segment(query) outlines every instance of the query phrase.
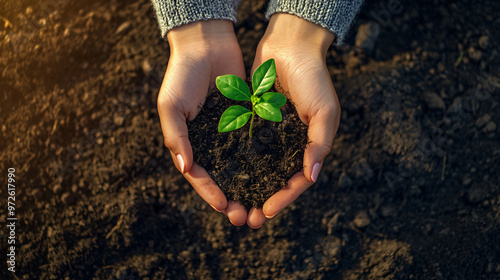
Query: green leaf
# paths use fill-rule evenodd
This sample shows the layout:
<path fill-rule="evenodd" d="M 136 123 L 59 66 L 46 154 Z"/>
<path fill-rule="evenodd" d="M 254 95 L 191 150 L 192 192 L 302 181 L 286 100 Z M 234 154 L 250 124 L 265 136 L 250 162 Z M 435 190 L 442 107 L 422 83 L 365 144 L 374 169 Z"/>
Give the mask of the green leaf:
<path fill-rule="evenodd" d="M 282 121 L 282 115 L 280 109 L 275 107 L 273 104 L 264 102 L 262 102 L 255 105 L 255 110 L 258 115 L 264 119 L 271 121 L 280 122 Z"/>
<path fill-rule="evenodd" d="M 261 102 L 269 103 L 276 107 L 278 109 L 285 105 L 287 99 L 286 98 L 283 94 L 276 92 L 268 92 L 264 94 L 263 94 L 261 98 Z"/>
<path fill-rule="evenodd" d="M 218 128 L 218 132 L 227 132 L 238 129 L 245 125 L 248 121 L 248 120 L 252 112 L 240 105 L 236 105 L 228 108 L 221 116 Z"/>
<path fill-rule="evenodd" d="M 273 85 L 275 81 L 276 77 L 276 70 L 275 63 L 274 59 L 269 59 L 258 67 L 254 72 L 252 78 L 252 84 L 253 94 L 259 96 L 268 91 Z"/>
<path fill-rule="evenodd" d="M 219 90 L 222 94 L 228 98 L 238 101 L 250 101 L 251 92 L 248 86 L 243 79 L 237 76 L 233 75 L 226 75 L 222 76 L 218 76 L 216 79 L 216 85 Z"/>

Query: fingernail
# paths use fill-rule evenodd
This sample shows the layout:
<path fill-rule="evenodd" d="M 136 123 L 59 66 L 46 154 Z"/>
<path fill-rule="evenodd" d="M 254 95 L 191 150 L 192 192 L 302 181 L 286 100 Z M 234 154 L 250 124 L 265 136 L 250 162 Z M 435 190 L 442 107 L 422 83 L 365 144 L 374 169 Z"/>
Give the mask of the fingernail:
<path fill-rule="evenodd" d="M 223 212 L 219 210 L 213 206 L 209 204 L 214 210 L 218 212 Z"/>
<path fill-rule="evenodd" d="M 184 173 L 185 169 L 185 164 L 183 158 L 181 154 L 177 154 L 176 156 L 179 166 L 181 170 L 181 173 Z"/>
<path fill-rule="evenodd" d="M 259 227 L 254 227 L 248 226 L 254 230 L 260 229 L 262 226 L 261 224 Z"/>
<path fill-rule="evenodd" d="M 312 170 L 311 176 L 311 180 L 315 183 L 319 174 L 320 168 L 320 163 L 315 163 Z"/>
<path fill-rule="evenodd" d="M 268 219 L 271 219 L 275 217 L 280 211 L 278 211 L 278 212 L 271 216 L 266 215 L 264 216 Z"/>

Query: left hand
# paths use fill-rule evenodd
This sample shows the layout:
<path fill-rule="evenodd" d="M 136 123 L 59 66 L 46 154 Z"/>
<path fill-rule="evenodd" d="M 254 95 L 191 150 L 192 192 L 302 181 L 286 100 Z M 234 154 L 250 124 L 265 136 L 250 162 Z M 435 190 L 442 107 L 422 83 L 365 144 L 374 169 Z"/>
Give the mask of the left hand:
<path fill-rule="evenodd" d="M 255 229 L 261 227 L 266 220 L 275 216 L 293 201 L 316 181 L 324 159 L 330 152 L 335 134 L 338 128 L 340 119 L 340 105 L 326 65 L 326 53 L 335 38 L 334 34 L 325 28 L 293 15 L 281 13 L 277 13 L 272 16 L 265 34 L 259 44 L 252 69 L 252 73 L 260 64 L 269 59 L 274 58 L 276 63 L 277 78 L 276 85 L 277 90 L 283 93 L 293 101 L 301 121 L 308 126 L 308 136 L 309 142 L 305 151 L 302 171 L 295 174 L 288 182 L 286 187 L 279 191 L 266 201 L 262 209 L 253 208 L 248 212 L 247 225 Z"/>
<path fill-rule="evenodd" d="M 193 120 L 199 112 L 201 106 L 205 101 L 210 85 L 215 83 L 216 76 L 230 74 L 237 75 L 242 78 L 246 78 L 241 51 L 234 33 L 232 22 L 225 20 L 203 20 L 176 27 L 167 32 L 167 36 L 171 51 L 166 73 L 158 97 L 158 109 L 165 145 L 170 151 L 174 163 L 177 168 L 190 183 L 199 195 L 214 209 L 227 215 L 232 224 L 239 226 L 245 224 L 247 217 L 247 213 L 244 207 L 239 203 L 228 201 L 220 188 L 211 178 L 203 167 L 194 162 L 192 148 L 188 136 L 187 121 Z"/>

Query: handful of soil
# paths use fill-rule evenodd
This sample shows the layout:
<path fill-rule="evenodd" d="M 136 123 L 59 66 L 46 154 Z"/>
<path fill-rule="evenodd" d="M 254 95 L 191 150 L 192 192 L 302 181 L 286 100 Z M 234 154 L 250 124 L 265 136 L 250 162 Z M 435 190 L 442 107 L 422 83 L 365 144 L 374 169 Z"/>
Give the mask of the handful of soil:
<path fill-rule="evenodd" d="M 256 116 L 253 129 L 253 137 L 249 138 L 249 123 L 241 128 L 230 132 L 219 133 L 217 128 L 220 117 L 227 108 L 233 105 L 242 105 L 251 111 L 251 103 L 233 101 L 223 96 L 215 87 L 210 93 L 201 111 L 194 121 L 188 123 L 189 137 L 193 150 L 194 161 L 206 169 L 208 173 L 225 194 L 228 201 L 236 201 L 240 203 L 248 210 L 252 207 L 261 208 L 267 199 L 285 186 L 291 177 L 302 169 L 304 151 L 307 144 L 307 127 L 301 121 L 293 105 L 288 101 L 281 109 L 283 117 L 283 122 L 270 122 Z"/>

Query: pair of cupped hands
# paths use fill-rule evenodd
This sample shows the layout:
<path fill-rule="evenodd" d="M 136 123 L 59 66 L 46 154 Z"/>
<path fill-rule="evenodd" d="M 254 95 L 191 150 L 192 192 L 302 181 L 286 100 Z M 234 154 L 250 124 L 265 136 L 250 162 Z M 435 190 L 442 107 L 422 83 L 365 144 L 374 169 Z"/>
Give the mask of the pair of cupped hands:
<path fill-rule="evenodd" d="M 228 201 L 221 190 L 208 174 L 205 169 L 193 161 L 193 152 L 188 136 L 187 121 L 192 121 L 200 111 L 200 104 L 204 104 L 209 88 L 214 85 L 217 76 L 231 74 L 247 79 L 241 51 L 235 35 L 232 22 L 224 20 L 211 20 L 194 22 L 174 28 L 167 33 L 171 53 L 167 69 L 158 98 L 158 108 L 165 145 L 170 151 L 175 165 L 203 199 L 218 212 L 223 212 L 236 227 L 245 224 L 254 229 L 260 228 L 267 219 L 271 219 L 291 203 L 317 180 L 324 159 L 331 149 L 334 136 L 338 128 L 340 117 L 340 105 L 326 65 L 326 52 L 336 36 L 328 30 L 294 15 L 279 13 L 272 15 L 266 31 L 258 46 L 251 73 L 261 64 L 271 58 L 275 59 L 279 90 L 283 93 L 294 103 L 301 121 L 308 126 L 308 144 L 305 151 L 302 170 L 290 178 L 286 187 L 279 191 L 267 200 L 262 209 L 251 208 L 248 212 L 240 203 Z"/>

